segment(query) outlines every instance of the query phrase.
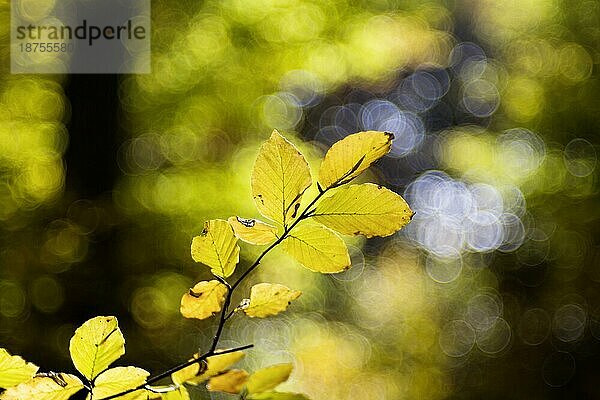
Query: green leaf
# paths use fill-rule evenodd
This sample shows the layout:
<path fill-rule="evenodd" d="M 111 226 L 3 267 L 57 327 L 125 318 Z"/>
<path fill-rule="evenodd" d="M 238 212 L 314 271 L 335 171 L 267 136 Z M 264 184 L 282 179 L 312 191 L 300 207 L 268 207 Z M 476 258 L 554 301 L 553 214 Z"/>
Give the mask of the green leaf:
<path fill-rule="evenodd" d="M 227 220 L 233 228 L 236 237 L 245 242 L 257 245 L 264 245 L 269 244 L 277 240 L 277 228 L 258 220 L 252 219 L 246 219 L 238 217 L 231 217 Z"/>
<path fill-rule="evenodd" d="M 19 356 L 13 356 L 4 349 L 0 347 L 0 388 L 9 388 L 30 380 L 39 369 L 36 365 L 27 362 Z"/>
<path fill-rule="evenodd" d="M 253 394 L 248 396 L 248 400 L 309 400 L 309 398 L 302 394 L 295 393 L 277 392 L 265 392 L 263 393 Z"/>
<path fill-rule="evenodd" d="M 313 217 L 317 221 L 334 230 L 347 235 L 364 235 L 369 238 L 375 236 L 388 236 L 394 233 L 409 223 L 414 213 L 401 196 L 384 187 L 369 183 L 357 185 L 352 185 L 340 188 L 332 196 L 325 198 L 318 203 Z"/>
<path fill-rule="evenodd" d="M 251 184 L 254 201 L 260 213 L 266 217 L 285 226 L 296 217 L 302 195 L 312 182 L 309 166 L 303 155 L 288 141 L 275 130 L 268 141 L 262 145 L 252 171 Z"/>
<path fill-rule="evenodd" d="M 232 394 L 236 394 L 240 393 L 248 379 L 248 373 L 243 370 L 230 370 L 218 375 L 210 378 L 206 388 L 210 391 L 216 391 L 228 393 Z"/>
<path fill-rule="evenodd" d="M 289 363 L 279 364 L 270 366 L 256 371 L 250 376 L 246 385 L 247 390 L 249 394 L 265 392 L 274 388 L 288 379 L 293 369 L 293 365 Z"/>
<path fill-rule="evenodd" d="M 76 330 L 74 335 L 71 339 L 69 348 L 72 360 L 78 371 L 91 381 L 116 360 L 125 353 L 125 341 L 119 328 L 117 318 L 110 316 L 99 316 L 86 321 L 83 325 Z"/>
<path fill-rule="evenodd" d="M 289 236 L 282 242 L 283 249 L 305 267 L 315 272 L 326 273 L 334 273 L 341 272 L 349 268 L 351 263 L 347 248 L 343 240 L 333 231 L 321 225 L 304 223 L 299 225 L 293 229 Z"/>
<path fill-rule="evenodd" d="M 252 287 L 250 297 L 250 302 L 247 308 L 244 309 L 245 314 L 251 317 L 263 318 L 269 316 L 276 315 L 286 310 L 291 301 L 295 300 L 301 295 L 300 291 L 290 289 L 284 285 L 267 283 L 260 283 Z"/>
<path fill-rule="evenodd" d="M 343 184 L 348 182 L 357 176 L 379 159 L 389 152 L 394 135 L 390 133 L 375 131 L 366 131 L 350 135 L 335 143 L 333 145 L 326 154 L 319 171 L 319 184 L 323 189 Z"/>
<path fill-rule="evenodd" d="M 220 311 L 224 302 L 228 290 L 225 285 L 216 280 L 204 281 L 198 283 L 183 296 L 181 300 L 180 313 L 186 318 L 207 319 Z"/>
<path fill-rule="evenodd" d="M 94 382 L 91 399 L 100 399 L 131 389 L 135 388 L 145 383 L 147 378 L 150 374 L 146 371 L 140 368 L 134 367 L 115 367 L 104 372 L 97 377 Z M 148 396 L 147 390 L 139 390 L 119 397 L 119 400 L 146 400 Z"/>
<path fill-rule="evenodd" d="M 211 377 L 220 374 L 228 368 L 242 359 L 246 355 L 241 351 L 228 353 L 219 355 L 219 354 L 206 358 L 206 369 L 201 368 L 200 364 L 194 364 L 172 374 L 172 381 L 177 384 L 187 383 L 192 385 L 196 385 L 207 380 Z M 196 353 L 193 358 L 197 359 L 200 356 Z"/>
<path fill-rule="evenodd" d="M 85 387 L 80 379 L 73 375 L 62 373 L 49 373 L 47 374 L 40 374 L 29 381 L 7 390 L 0 396 L 1 400 L 66 400 Z"/>
<path fill-rule="evenodd" d="M 205 264 L 211 268 L 211 272 L 216 276 L 226 278 L 233 274 L 235 267 L 239 261 L 239 254 L 240 250 L 232 228 L 227 221 L 218 219 L 205 222 L 203 231 L 200 235 L 193 238 L 191 249 L 192 258 L 197 262 Z"/>

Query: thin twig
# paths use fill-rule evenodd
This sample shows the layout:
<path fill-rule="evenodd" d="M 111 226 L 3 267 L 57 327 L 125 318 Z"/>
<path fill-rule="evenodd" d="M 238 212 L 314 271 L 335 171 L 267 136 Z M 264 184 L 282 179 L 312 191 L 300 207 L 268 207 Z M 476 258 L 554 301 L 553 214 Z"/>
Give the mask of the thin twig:
<path fill-rule="evenodd" d="M 290 226 L 286 228 L 281 236 L 261 253 L 251 266 L 231 285 L 224 279 L 217 276 L 216 278 L 227 287 L 227 292 L 224 303 L 219 316 L 219 322 L 209 351 L 199 357 L 173 367 L 168 370 L 149 379 L 143 384 L 135 388 L 127 390 L 98 400 L 109 400 L 117 398 L 145 388 L 149 385 L 169 376 L 173 373 L 194 364 L 202 361 L 211 356 L 218 354 L 223 354 L 246 349 L 253 347 L 253 345 L 248 345 L 215 353 L 226 322 L 236 309 L 229 313 L 229 309 L 234 290 L 243 282 L 246 277 L 258 267 L 263 258 L 286 238 L 297 224 L 303 220 L 311 216 L 312 211 L 311 209 L 316 203 L 327 191 L 336 187 L 345 176 L 327 188 L 323 190 L 319 184 L 319 192 L 315 198 L 307 205 L 300 215 Z"/>
<path fill-rule="evenodd" d="M 253 343 L 248 345 L 246 345 L 217 352 L 211 351 L 207 352 L 199 357 L 185 362 L 169 369 L 169 370 L 150 378 L 142 384 L 134 388 L 126 390 L 98 400 L 110 400 L 132 393 L 136 391 L 145 389 L 147 385 L 150 385 L 159 381 L 164 378 L 168 377 L 172 374 L 176 372 L 192 365 L 203 361 L 212 356 L 230 353 L 245 350 L 254 347 Z"/>
<path fill-rule="evenodd" d="M 259 266 L 262 259 L 275 247 L 281 243 L 284 239 L 288 237 L 293 228 L 301 221 L 309 216 L 308 214 L 311 207 L 330 189 L 325 189 L 318 194 L 305 208 L 301 214 L 284 232 L 278 239 L 262 252 L 252 265 L 229 287 L 226 296 L 223 307 L 220 314 L 220 320 L 211 346 L 211 350 L 216 349 L 225 324 L 231 314 L 227 315 L 233 293 L 236 288 L 242 283 L 245 278 Z"/>
<path fill-rule="evenodd" d="M 257 268 L 264 257 L 274 248 L 287 238 L 296 225 L 303 220 L 309 217 L 312 211 L 311 209 L 324 194 L 329 190 L 336 187 L 343 177 L 328 188 L 324 189 L 320 189 L 317 195 L 304 209 L 300 215 L 283 233 L 279 238 L 262 252 L 254 262 L 228 289 L 222 310 L 220 314 L 220 321 L 212 343 L 211 349 L 214 350 L 218 344 L 221 335 L 225 324 L 229 317 L 227 315 L 233 293 L 236 288 L 243 282 L 245 278 Z"/>

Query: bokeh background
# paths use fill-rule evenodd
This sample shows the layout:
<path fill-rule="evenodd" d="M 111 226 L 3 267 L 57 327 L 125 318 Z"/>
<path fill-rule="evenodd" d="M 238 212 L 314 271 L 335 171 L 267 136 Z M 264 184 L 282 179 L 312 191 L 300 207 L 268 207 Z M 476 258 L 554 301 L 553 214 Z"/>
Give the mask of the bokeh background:
<path fill-rule="evenodd" d="M 252 370 L 275 362 L 292 361 L 297 369 L 283 389 L 307 393 L 313 399 L 523 399 L 600 398 L 600 261 L 597 153 L 600 122 L 600 1 L 535 0 L 375 1 L 153 0 L 152 74 L 127 76 L 77 75 L 9 75 L 9 1 L 0 0 L 0 345 L 50 370 L 70 371 L 67 344 L 76 326 L 94 315 L 117 315 L 127 340 L 127 354 L 120 362 L 160 372 L 208 345 L 214 322 L 185 321 L 178 313 L 180 297 L 194 283 L 209 276 L 208 270 L 190 260 L 189 245 L 205 219 L 235 215 L 258 217 L 250 195 L 249 176 L 259 145 L 275 127 L 295 141 L 317 168 L 319 158 L 332 142 L 358 130 L 375 129 L 397 133 L 392 152 L 363 179 L 378 181 L 403 195 L 417 213 L 410 226 L 388 239 L 349 240 L 354 268 L 342 274 L 324 277 L 305 270 L 279 252 L 269 257 L 251 280 L 283 283 L 305 293 L 285 315 L 267 320 L 234 319 L 224 336 L 223 346 L 256 343 L 242 365 Z M 21 0 L 24 9 L 42 16 L 53 8 L 54 0 Z M 248 265 L 260 249 L 245 246 L 241 267 Z M 197 389 L 196 399 L 228 398 Z"/>

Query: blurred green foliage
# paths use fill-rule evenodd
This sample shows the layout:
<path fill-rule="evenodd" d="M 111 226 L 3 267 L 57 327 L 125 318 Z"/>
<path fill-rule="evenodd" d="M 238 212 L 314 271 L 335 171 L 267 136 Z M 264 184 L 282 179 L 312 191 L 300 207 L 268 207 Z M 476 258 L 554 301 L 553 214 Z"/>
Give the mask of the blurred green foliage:
<path fill-rule="evenodd" d="M 211 327 L 182 320 L 178 312 L 181 294 L 204 274 L 189 257 L 189 243 L 206 219 L 237 213 L 249 218 L 256 216 L 247 182 L 258 147 L 274 127 L 298 136 L 298 145 L 309 158 L 347 132 L 348 118 L 360 129 L 390 111 L 400 116 L 383 121 L 398 129 L 399 152 L 381 164 L 377 175 L 405 196 L 417 214 L 409 229 L 389 240 L 353 241 L 353 269 L 330 279 L 293 267 L 283 254 L 269 257 L 256 275 L 304 291 L 298 312 L 269 321 L 234 321 L 225 344 L 256 343 L 254 354 L 245 361 L 251 370 L 276 362 L 294 362 L 297 371 L 285 388 L 303 392 L 315 399 L 378 399 L 514 397 L 552 398 L 600 396 L 595 382 L 600 346 L 597 137 L 599 121 L 600 2 L 551 0 L 318 2 L 308 1 L 153 1 L 153 74 L 128 76 L 119 82 L 120 115 L 119 174 L 111 193 L 87 199 L 66 184 L 70 171 L 63 158 L 73 132 L 67 132 L 72 107 L 62 90 L 70 76 L 9 75 L 9 1 L 0 1 L 0 343 L 32 361 L 58 370 L 68 368 L 66 347 L 74 327 L 97 313 L 118 314 L 128 341 L 128 360 L 155 372 L 184 359 L 209 342 Z M 249 246 L 241 252 L 251 261 L 255 255 Z"/>

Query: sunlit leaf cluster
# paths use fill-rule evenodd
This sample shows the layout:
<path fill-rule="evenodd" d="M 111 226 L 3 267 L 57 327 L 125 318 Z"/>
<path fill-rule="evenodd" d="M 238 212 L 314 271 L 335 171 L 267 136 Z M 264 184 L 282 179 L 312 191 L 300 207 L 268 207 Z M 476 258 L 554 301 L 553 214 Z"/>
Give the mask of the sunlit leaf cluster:
<path fill-rule="evenodd" d="M 133 367 L 118 367 L 110 368 L 108 367 L 125 353 L 125 342 L 116 318 L 100 316 L 89 320 L 76 330 L 70 342 L 70 353 L 74 366 L 81 375 L 77 376 L 72 374 L 51 372 L 35 374 L 39 368 L 30 363 L 26 363 L 19 357 L 9 355 L 4 349 L 0 349 L 0 353 L 4 359 L 0 363 L 0 387 L 7 389 L 0 397 L 3 400 L 67 400 L 73 395 L 83 390 L 88 391 L 88 399 L 101 399 L 144 384 L 149 373 L 141 368 Z M 142 400 L 148 397 L 144 390 L 120 397 L 129 400 Z"/>
<path fill-rule="evenodd" d="M 351 267 L 350 256 L 346 244 L 336 231 L 347 235 L 388 236 L 409 223 L 413 213 L 402 197 L 383 187 L 371 184 L 346 185 L 390 150 L 393 137 L 390 133 L 373 131 L 361 132 L 349 136 L 332 147 L 321 164 L 315 197 L 307 200 L 302 197 L 313 182 L 307 161 L 297 148 L 274 130 L 271 137 L 260 149 L 253 169 L 251 182 L 254 201 L 260 213 L 274 224 L 233 216 L 226 220 L 216 219 L 205 222 L 202 232 L 192 240 L 191 255 L 194 260 L 207 266 L 215 279 L 198 283 L 182 296 L 180 310 L 183 317 L 202 320 L 218 315 L 219 321 L 211 349 L 206 353 L 194 355 L 190 360 L 155 378 L 149 378 L 150 373 L 135 366 L 108 368 L 125 353 L 125 341 L 115 317 L 94 317 L 80 326 L 71 339 L 69 349 L 72 363 L 81 376 L 64 373 L 37 373 L 38 367 L 0 348 L 0 383 L 5 390 L 0 396 L 1 400 L 66 400 L 80 391 L 86 391 L 88 400 L 107 400 L 115 398 L 130 400 L 158 399 L 187 400 L 190 396 L 185 385 L 205 384 L 208 391 L 238 394 L 249 400 L 271 399 L 292 400 L 307 399 L 301 394 L 273 391 L 279 385 L 288 380 L 293 368 L 292 363 L 282 363 L 263 368 L 251 373 L 241 369 L 229 368 L 244 356 L 243 351 L 216 349 L 225 324 L 231 317 L 240 312 L 251 318 L 264 318 L 278 315 L 302 294 L 279 283 L 259 283 L 252 286 L 249 297 L 230 309 L 233 292 L 271 250 L 279 245 L 300 264 L 313 271 L 324 273 L 338 273 Z M 260 246 L 268 245 L 255 262 L 232 284 L 226 280 L 233 276 L 240 261 L 238 239 Z M 165 386 L 150 386 L 168 374 L 173 384 Z"/>
<path fill-rule="evenodd" d="M 312 272 L 337 273 L 350 268 L 350 257 L 346 245 L 337 232 L 348 235 L 387 236 L 396 232 L 410 221 L 413 214 L 408 205 L 400 196 L 386 188 L 372 184 L 346 185 L 390 150 L 393 135 L 385 132 L 370 131 L 353 134 L 335 144 L 327 153 L 322 161 L 317 182 L 318 194 L 313 200 L 303 201 L 303 195 L 313 183 L 308 163 L 300 151 L 275 130 L 269 140 L 262 145 L 253 168 L 251 181 L 254 203 L 261 214 L 275 225 L 252 219 L 233 217 L 226 220 L 211 220 L 206 222 L 200 236 L 193 237 L 191 249 L 193 259 L 210 267 L 213 274 L 222 281 L 232 275 L 239 260 L 238 238 L 255 245 L 270 245 L 266 251 L 281 243 L 283 250 Z M 183 315 L 189 318 L 205 319 L 220 311 L 226 301 L 228 288 L 225 281 L 200 282 L 183 297 L 181 309 Z M 252 288 L 248 304 L 240 308 L 250 317 L 263 317 L 277 314 L 287 308 L 288 303 L 300 296 L 300 292 L 278 284 L 261 283 Z"/>

